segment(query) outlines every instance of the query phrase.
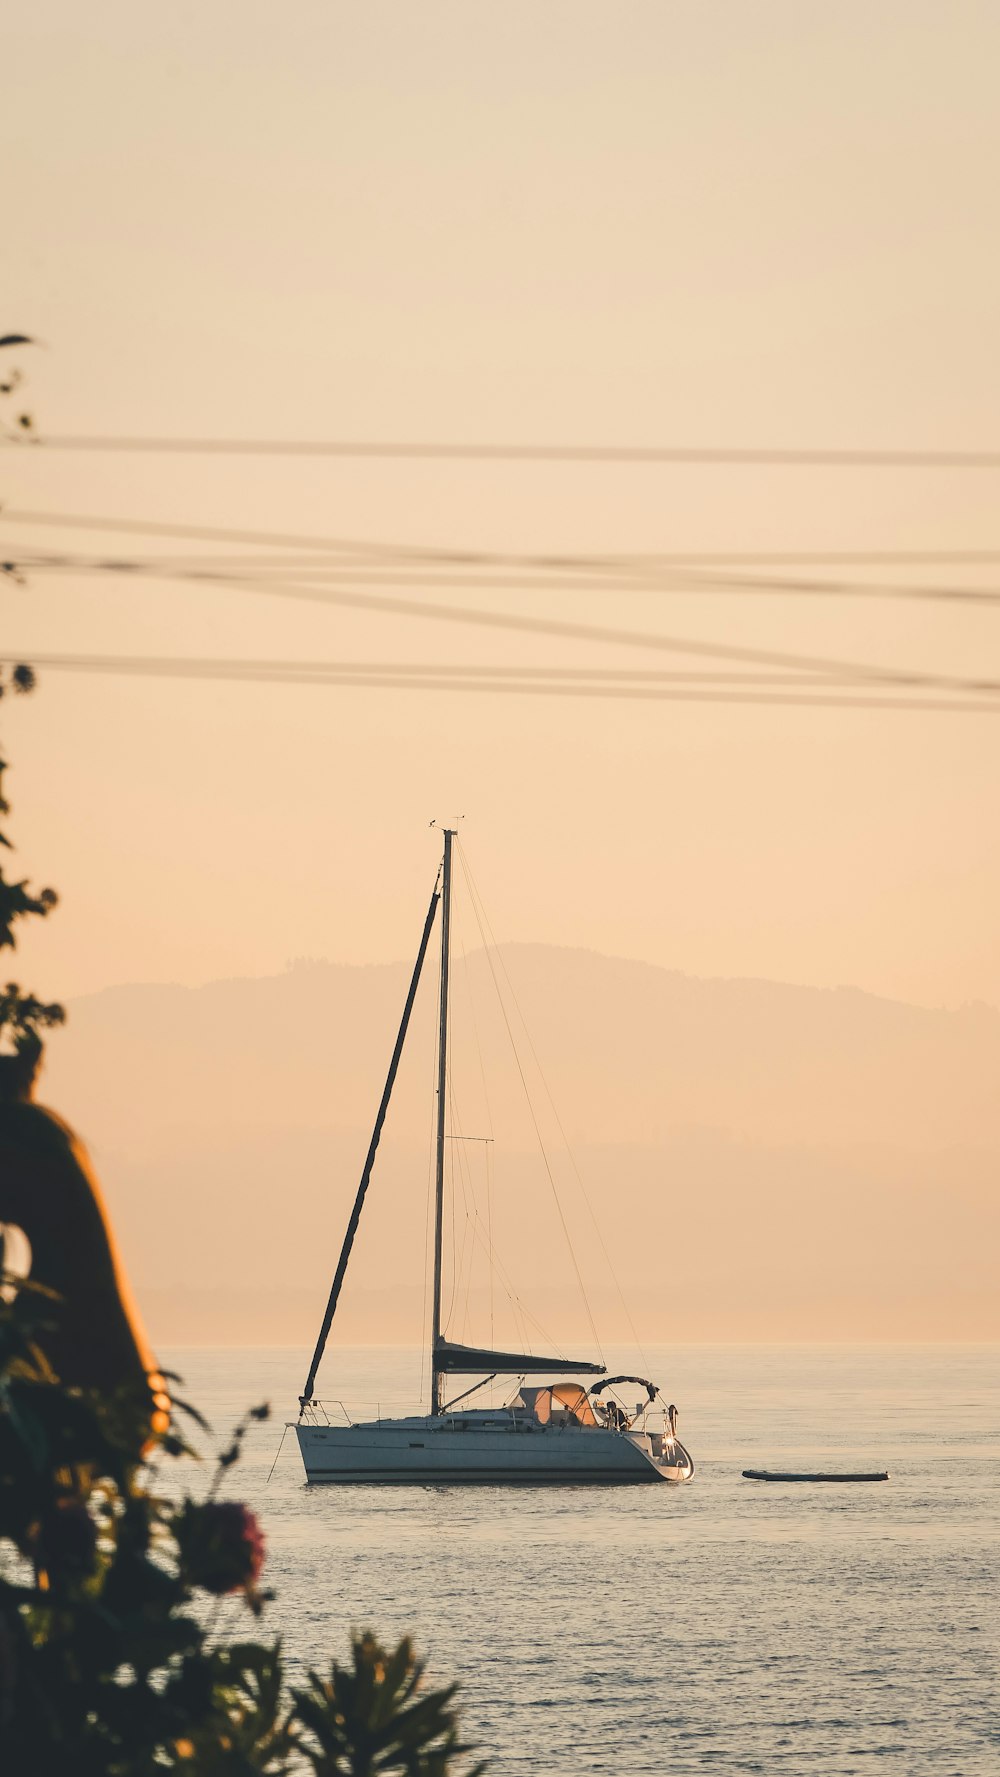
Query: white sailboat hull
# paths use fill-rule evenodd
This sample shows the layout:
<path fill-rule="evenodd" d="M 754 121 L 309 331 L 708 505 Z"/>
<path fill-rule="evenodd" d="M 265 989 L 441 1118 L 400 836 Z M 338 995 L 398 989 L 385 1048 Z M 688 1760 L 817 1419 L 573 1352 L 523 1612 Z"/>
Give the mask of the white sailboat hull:
<path fill-rule="evenodd" d="M 332 1484 L 614 1485 L 688 1481 L 695 1474 L 692 1459 L 673 1434 L 677 1409 L 667 1407 L 663 1432 L 650 1429 L 650 1409 L 660 1392 L 648 1379 L 630 1376 L 607 1377 L 604 1362 L 499 1349 L 487 1346 L 450 1339 L 446 1316 L 442 1317 L 444 1198 L 448 1139 L 447 1116 L 450 1088 L 448 1030 L 453 828 L 444 827 L 442 868 L 433 892 L 369 1148 L 300 1403 L 301 1413 L 295 1429 L 308 1482 Z M 433 1272 L 430 1337 L 431 1414 L 331 1426 L 313 1389 L 344 1282 L 398 1068 L 439 899 L 441 906 L 441 953 L 436 1113 Z M 460 1408 L 483 1384 L 499 1376 L 520 1379 L 517 1395 L 506 1408 Z M 632 1418 L 619 1401 L 598 1399 L 604 1389 L 633 1384 L 646 1389 L 647 1401 Z M 444 1406 L 450 1378 L 481 1378 Z M 606 1377 L 594 1390 L 564 1379 L 581 1375 Z M 525 1378 L 547 1375 L 561 1380 L 525 1386 Z M 495 1260 L 491 1234 L 487 1243 L 492 1264 Z M 453 1299 L 461 1277 L 452 1278 Z M 462 1272 L 464 1242 L 457 1269 Z"/>
<path fill-rule="evenodd" d="M 686 1481 L 694 1474 L 694 1464 L 679 1440 L 665 1440 L 640 1432 L 618 1432 L 603 1428 L 524 1424 L 473 1415 L 387 1420 L 344 1427 L 299 1423 L 295 1428 L 308 1482 L 317 1483 L 559 1485 L 580 1484 L 612 1485 Z"/>

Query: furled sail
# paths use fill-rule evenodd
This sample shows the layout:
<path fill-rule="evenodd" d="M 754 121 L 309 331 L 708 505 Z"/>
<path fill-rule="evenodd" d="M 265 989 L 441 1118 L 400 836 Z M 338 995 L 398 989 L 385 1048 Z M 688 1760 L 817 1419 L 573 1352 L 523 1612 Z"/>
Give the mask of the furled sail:
<path fill-rule="evenodd" d="M 606 1366 L 592 1361 L 578 1361 L 470 1347 L 440 1339 L 434 1349 L 434 1365 L 438 1372 L 464 1375 L 503 1374 L 525 1375 L 530 1374 L 585 1374 L 602 1375 L 606 1373 Z"/>

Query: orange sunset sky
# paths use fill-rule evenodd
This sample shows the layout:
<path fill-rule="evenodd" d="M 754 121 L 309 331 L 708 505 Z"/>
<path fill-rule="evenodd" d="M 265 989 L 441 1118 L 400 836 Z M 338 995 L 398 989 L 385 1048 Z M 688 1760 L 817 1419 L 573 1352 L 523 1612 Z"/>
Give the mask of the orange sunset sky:
<path fill-rule="evenodd" d="M 91 435 L 986 451 L 999 447 L 998 10 L 969 0 L 726 5 L 448 4 L 135 5 L 38 0 L 5 26 L 3 328 L 37 335 L 42 348 L 18 357 L 42 446 L 0 454 L 2 552 L 71 557 L 1 587 L 3 648 L 24 659 L 88 653 L 426 665 L 692 669 L 697 658 L 616 643 L 499 630 L 88 567 L 109 557 L 231 559 L 252 547 L 55 525 L 66 515 L 508 555 L 849 554 L 872 559 L 745 572 L 949 591 L 1000 587 L 1000 536 L 998 468 L 304 459 L 47 450 L 44 438 Z M 19 866 L 61 891 L 59 912 L 25 939 L 17 978 L 82 1006 L 51 1044 L 47 1096 L 93 1139 L 138 1285 L 154 1293 L 169 1337 L 207 1333 L 169 1298 L 209 1287 L 219 1206 L 240 1190 L 239 1130 L 269 1074 L 267 1012 L 251 1012 L 260 1056 L 233 1050 L 239 1020 L 210 1022 L 224 1108 L 201 1105 L 178 1149 L 169 1147 L 193 1085 L 182 1020 L 149 1073 L 126 1076 L 125 1012 L 92 1039 L 91 998 L 105 988 L 282 976 L 290 959 L 381 965 L 411 958 L 438 853 L 429 819 L 456 812 L 499 939 L 520 946 L 562 946 L 698 977 L 857 990 L 937 1016 L 933 1067 L 901 1033 L 881 1093 L 851 1033 L 804 1129 L 789 1090 L 758 1127 L 735 1051 L 717 1078 L 709 1047 L 663 1123 L 658 1018 L 635 1065 L 644 1109 L 599 1101 L 599 1053 L 559 1072 L 560 1110 L 582 1151 L 641 1142 L 639 1206 L 672 1225 L 656 1156 L 672 1152 L 671 1189 L 720 1180 L 720 1169 L 687 1151 L 694 1124 L 751 1144 L 760 1191 L 794 1191 L 799 1148 L 841 1154 L 808 1172 L 808 1240 L 884 1151 L 886 1264 L 916 1180 L 935 1210 L 866 1332 L 897 1337 L 999 1334 L 986 1253 L 997 1235 L 995 1072 L 1000 1017 L 998 717 L 992 712 L 794 707 L 78 675 L 41 664 L 39 694 L 3 712 Z M 986 601 L 706 589 L 693 574 L 638 587 L 423 585 L 399 596 L 953 677 L 1000 678 L 1000 609 Z M 303 1202 L 328 1218 L 304 1306 L 277 1306 L 264 1331 L 300 1338 L 340 1229 L 393 1036 L 394 985 L 352 1088 L 294 1053 L 303 1007 L 285 1025 L 272 1130 L 319 1129 L 299 1168 Z M 836 1336 L 873 1290 L 840 1253 L 814 1302 L 766 1322 L 736 1310 L 724 1336 Z M 158 1258 L 153 1229 L 165 1153 L 207 1208 L 204 1265 Z M 961 1235 L 933 1279 L 934 1226 L 970 1178 Z M 628 977 L 564 981 L 567 999 L 593 991 L 640 1021 Z M 621 1153 L 587 1172 L 597 1210 L 612 1223 Z M 783 1001 L 760 1015 L 790 1066 L 798 1013 Z M 798 1250 L 776 1198 L 768 1245 L 792 1275 Z M 694 1293 L 711 1228 L 689 1229 Z M 329 1022 L 346 1017 L 348 987 L 329 981 Z M 951 1108 L 935 1125 L 919 1100 L 940 1090 Z M 742 1175 L 726 1161 L 720 1226 Z M 946 1023 L 974 1001 L 975 1029 Z M 842 1093 L 861 1107 L 845 1137 Z M 977 1266 L 971 1310 L 962 1255 Z"/>

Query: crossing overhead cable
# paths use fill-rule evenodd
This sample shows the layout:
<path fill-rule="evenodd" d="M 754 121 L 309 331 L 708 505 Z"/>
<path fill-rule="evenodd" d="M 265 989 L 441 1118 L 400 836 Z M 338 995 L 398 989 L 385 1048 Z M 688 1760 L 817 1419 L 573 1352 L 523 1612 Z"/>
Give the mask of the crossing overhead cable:
<path fill-rule="evenodd" d="M 244 545 L 345 554 L 354 557 L 478 565 L 520 566 L 529 568 L 651 572 L 663 568 L 761 566 L 887 565 L 916 567 L 953 565 L 984 566 L 1000 564 L 1000 548 L 913 550 L 886 549 L 778 550 L 692 550 L 631 553 L 540 551 L 515 553 L 393 543 L 304 534 L 81 514 L 66 514 L 34 509 L 0 508 L 0 526 L 5 523 Z"/>
<path fill-rule="evenodd" d="M 554 568 L 549 573 L 511 572 L 497 574 L 448 562 L 444 570 L 429 571 L 424 561 L 415 567 L 358 564 L 314 556 L 251 557 L 153 557 L 69 556 L 37 551 L 17 553 L 10 564 L 25 573 L 143 573 L 154 575 L 163 567 L 173 574 L 237 572 L 264 581 L 268 575 L 293 572 L 300 581 L 330 585 L 383 586 L 397 585 L 413 589 L 607 593 L 739 596 L 783 596 L 1000 605 L 1000 589 L 950 586 L 917 586 L 893 583 L 709 573 L 697 568 L 666 568 L 660 572 L 576 573 Z"/>
<path fill-rule="evenodd" d="M 914 690 L 990 693 L 1000 690 L 1000 683 L 960 676 L 874 666 L 869 663 L 765 649 L 531 615 L 355 591 L 346 588 L 257 579 L 224 573 L 170 571 L 164 567 L 131 576 L 183 585 L 213 585 L 222 589 L 372 612 L 516 633 L 592 642 L 737 662 L 750 666 L 783 668 L 798 672 L 844 674 L 859 685 L 901 686 Z"/>

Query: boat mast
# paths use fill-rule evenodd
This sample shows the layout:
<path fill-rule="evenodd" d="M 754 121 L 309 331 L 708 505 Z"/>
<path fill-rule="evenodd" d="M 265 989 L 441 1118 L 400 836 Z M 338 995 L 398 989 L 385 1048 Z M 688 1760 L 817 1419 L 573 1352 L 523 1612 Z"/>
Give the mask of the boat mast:
<path fill-rule="evenodd" d="M 456 830 L 444 828 L 443 833 L 444 845 L 441 894 L 442 920 L 437 1101 L 436 1162 L 431 1370 L 431 1412 L 436 1416 L 442 1411 L 442 1373 L 438 1366 L 438 1350 L 441 1340 L 442 1265 L 448 1050 L 447 1038 L 449 989 L 452 844 Z"/>

